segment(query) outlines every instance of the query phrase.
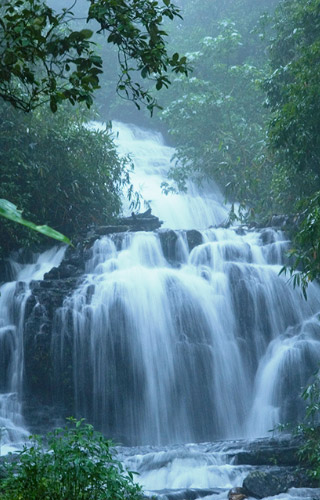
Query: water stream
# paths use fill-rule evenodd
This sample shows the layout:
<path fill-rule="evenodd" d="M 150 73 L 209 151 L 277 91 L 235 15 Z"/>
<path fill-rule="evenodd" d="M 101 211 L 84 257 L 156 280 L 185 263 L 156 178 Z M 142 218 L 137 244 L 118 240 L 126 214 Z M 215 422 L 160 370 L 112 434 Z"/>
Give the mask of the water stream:
<path fill-rule="evenodd" d="M 0 455 L 16 448 L 17 444 L 26 440 L 29 434 L 25 427 L 22 411 L 21 402 L 24 371 L 24 323 L 26 302 L 31 292 L 29 284 L 33 280 L 41 280 L 46 272 L 61 263 L 66 249 L 54 247 L 50 250 L 34 257 L 34 262 L 27 264 L 22 264 L 13 260 L 9 262 L 13 281 L 3 284 L 0 288 Z"/>
<path fill-rule="evenodd" d="M 102 237 L 94 243 L 86 263 L 86 273 L 75 292 L 68 296 L 56 314 L 51 347 L 55 370 L 55 398 L 60 402 L 63 370 L 72 357 L 73 392 L 77 416 L 87 418 L 108 435 L 131 447 L 119 449 L 124 461 L 141 474 L 140 480 L 147 491 L 164 499 L 185 489 L 202 489 L 208 498 L 226 498 L 227 489 L 241 484 L 250 467 L 234 465 L 226 450 L 235 442 L 220 440 L 252 439 L 266 435 L 278 422 L 297 420 L 303 410 L 299 395 L 320 362 L 319 285 L 309 285 L 308 302 L 279 275 L 288 241 L 283 233 L 274 229 L 246 230 L 236 227 L 226 229 L 215 227 L 227 218 L 228 210 L 216 185 L 204 190 L 190 184 L 187 194 L 163 195 L 160 188 L 170 164 L 173 149 L 165 145 L 160 135 L 131 126 L 115 124 L 116 140 L 122 154 L 130 153 L 135 164 L 134 185 L 139 188 L 155 214 L 164 222 L 164 229 L 154 232 L 123 233 Z M 0 417 L 6 428 L 8 418 L 15 429 L 23 428 L 21 409 L 17 405 L 23 371 L 22 351 L 24 306 L 30 280 L 41 279 L 43 272 L 35 269 L 39 263 L 16 272 L 16 281 L 2 286 L 0 301 L 1 326 L 0 333 L 0 361 L 5 368 L 1 382 Z M 41 259 L 53 268 L 60 262 L 63 255 L 55 250 Z M 308 498 L 296 490 L 278 499 Z M 194 246 L 193 237 L 200 238 L 200 244 Z"/>

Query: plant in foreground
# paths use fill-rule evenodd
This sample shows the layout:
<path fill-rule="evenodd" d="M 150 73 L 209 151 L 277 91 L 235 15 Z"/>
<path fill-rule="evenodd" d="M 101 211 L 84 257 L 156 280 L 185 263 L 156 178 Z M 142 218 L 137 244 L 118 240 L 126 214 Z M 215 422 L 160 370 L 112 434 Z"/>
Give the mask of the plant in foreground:
<path fill-rule="evenodd" d="M 307 403 L 306 409 L 305 422 L 297 427 L 297 433 L 303 436 L 303 444 L 298 452 L 301 462 L 308 467 L 309 475 L 318 483 L 320 483 L 320 425 L 319 421 L 320 411 L 320 370 L 315 375 L 314 382 L 307 386 L 302 395 L 302 397 Z"/>
<path fill-rule="evenodd" d="M 302 422 L 293 427 L 290 423 L 278 425 L 275 430 L 283 432 L 289 431 L 295 436 L 301 438 L 301 442 L 297 454 L 300 464 L 306 468 L 314 486 L 320 485 L 320 368 L 314 375 L 313 382 L 306 386 L 301 396 L 306 403 L 305 415 Z"/>
<path fill-rule="evenodd" d="M 133 482 L 133 472 L 126 470 L 120 462 L 113 457 L 112 444 L 100 433 L 95 431 L 92 426 L 74 418 L 68 418 L 68 425 L 64 428 L 59 428 L 48 434 L 45 439 L 38 436 L 31 436 L 31 446 L 24 448 L 11 463 L 5 463 L 5 477 L 0 480 L 0 500 L 6 500 L 142 500 L 141 487 Z"/>

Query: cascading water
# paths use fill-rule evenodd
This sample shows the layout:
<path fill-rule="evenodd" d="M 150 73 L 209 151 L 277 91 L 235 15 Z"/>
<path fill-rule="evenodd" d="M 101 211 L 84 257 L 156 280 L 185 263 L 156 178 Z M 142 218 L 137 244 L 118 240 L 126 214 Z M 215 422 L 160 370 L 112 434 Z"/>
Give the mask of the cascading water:
<path fill-rule="evenodd" d="M 140 480 L 146 489 L 159 494 L 159 498 L 185 498 L 177 490 L 189 488 L 203 489 L 202 496 L 215 488 L 222 489 L 221 498 L 226 498 L 225 489 L 239 484 L 250 468 L 236 466 L 226 444 L 184 444 L 216 440 L 265 436 L 278 422 L 293 421 L 302 413 L 299 395 L 320 361 L 320 330 L 318 316 L 320 309 L 320 291 L 317 285 L 309 285 L 307 302 L 298 289 L 294 290 L 279 273 L 288 243 L 281 232 L 271 229 L 257 231 L 234 227 L 229 229 L 216 228 L 229 214 L 218 189 L 213 185 L 209 194 L 190 184 L 188 194 L 162 195 L 160 185 L 166 176 L 174 150 L 165 145 L 160 135 L 130 126 L 115 124 L 116 140 L 122 154 L 130 153 L 135 164 L 134 183 L 157 216 L 164 221 L 163 229 L 153 232 L 121 233 L 102 237 L 94 243 L 87 257 L 85 274 L 74 292 L 67 296 L 55 315 L 51 340 L 51 358 L 54 369 L 52 396 L 57 409 L 68 401 L 77 417 L 85 417 L 108 435 L 125 444 L 144 446 L 136 449 L 121 449 L 123 461 L 141 473 Z M 29 285 L 4 284 L 0 301 L 3 320 L 0 357 L 5 375 L 1 383 L 0 413 L 3 405 L 8 412 L 7 394 L 20 394 L 23 375 L 23 310 Z M 42 279 L 28 273 L 20 280 Z M 175 497 L 163 490 L 176 490 Z M 17 286 L 23 289 L 22 295 L 16 294 Z M 21 414 L 15 407 L 14 418 Z M 51 257 L 50 266 L 58 266 Z"/>
<path fill-rule="evenodd" d="M 162 230 L 154 233 L 139 232 L 103 237 L 95 242 L 88 260 L 85 279 L 73 295 L 67 298 L 56 318 L 56 333 L 53 337 L 52 350 L 55 358 L 57 394 L 61 385 L 59 374 L 63 373 L 66 360 L 64 345 L 70 349 L 70 321 L 73 325 L 71 344 L 76 414 L 87 417 L 108 434 L 132 444 L 157 444 L 195 442 L 225 438 L 263 436 L 280 421 L 295 420 L 299 414 L 298 395 L 320 360 L 319 324 L 316 315 L 320 308 L 320 295 L 317 285 L 310 285 L 308 301 L 303 301 L 300 290 L 294 290 L 279 273 L 287 243 L 282 233 L 270 229 L 260 232 L 218 228 L 204 229 L 210 224 L 225 219 L 228 210 L 221 203 L 221 196 L 217 189 L 209 199 L 202 194 L 201 205 L 194 185 L 189 195 L 159 196 L 159 186 L 174 150 L 163 144 L 160 135 L 117 124 L 117 139 L 122 153 L 131 152 L 142 193 L 158 216 L 174 228 L 170 264 L 165 255 L 167 232 Z M 202 243 L 190 250 L 188 229 L 202 226 Z"/>
<path fill-rule="evenodd" d="M 74 294 L 67 299 L 57 318 L 57 325 L 61 334 L 54 337 L 53 351 L 61 355 L 56 361 L 57 375 L 63 372 L 63 348 L 70 331 L 70 314 L 72 315 L 74 332 L 73 355 L 75 393 L 78 414 L 87 416 L 110 435 L 118 436 L 133 444 L 157 444 L 264 435 L 280 421 L 297 418 L 291 404 L 297 404 L 297 396 L 320 359 L 319 325 L 315 315 L 320 306 L 317 286 L 310 287 L 308 302 L 301 299 L 299 290 L 294 290 L 279 277 L 281 248 L 287 244 L 279 235 L 269 230 L 269 235 L 279 239 L 267 245 L 262 245 L 261 234 L 252 232 L 240 237 L 235 230 L 211 229 L 203 233 L 204 243 L 194 248 L 176 268 L 169 265 L 162 252 L 159 234 L 141 232 L 113 238 L 104 237 L 94 243 L 91 258 L 88 262 L 86 279 Z M 177 233 L 176 247 L 185 245 L 186 231 Z"/>
<path fill-rule="evenodd" d="M 14 261 L 9 261 L 13 280 L 0 286 L 0 410 L 0 437 L 1 453 L 5 453 L 10 449 L 27 438 L 28 433 L 24 425 L 24 421 L 21 410 L 21 402 L 24 368 L 24 329 L 25 307 L 31 291 L 29 285 L 32 280 L 41 280 L 46 272 L 61 263 L 65 252 L 65 248 L 55 248 L 45 252 L 37 257 L 34 263 L 22 265 Z"/>
<path fill-rule="evenodd" d="M 126 126 L 117 122 L 113 122 L 114 138 L 120 154 L 130 156 L 134 163 L 135 169 L 131 177 L 134 190 L 140 192 L 144 201 L 152 207 L 152 211 L 163 221 L 163 227 L 174 229 L 202 229 L 222 223 L 228 216 L 228 209 L 223 204 L 223 196 L 214 183 L 201 188 L 191 182 L 187 182 L 187 193 L 164 195 L 161 186 L 162 182 L 166 180 L 169 167 L 174 153 L 174 149 L 165 145 L 161 134 L 149 131 L 133 126 Z M 105 129 L 105 125 L 97 122 L 91 122 L 90 127 L 100 130 Z"/>

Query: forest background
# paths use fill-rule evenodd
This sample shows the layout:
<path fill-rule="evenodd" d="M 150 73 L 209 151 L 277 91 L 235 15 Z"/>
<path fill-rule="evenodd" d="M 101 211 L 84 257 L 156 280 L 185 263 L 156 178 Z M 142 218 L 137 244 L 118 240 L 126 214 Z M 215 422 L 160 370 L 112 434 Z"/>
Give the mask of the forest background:
<path fill-rule="evenodd" d="M 73 238 L 92 224 L 105 224 L 121 213 L 121 195 L 124 189 L 130 188 L 131 159 L 119 157 L 108 128 L 105 132 L 90 131 L 85 125 L 89 119 L 130 121 L 148 127 L 160 128 L 176 150 L 176 162 L 164 187 L 170 197 L 171 189 L 185 189 L 188 177 L 200 183 L 213 180 L 219 185 L 229 202 L 234 203 L 229 221 L 238 218 L 244 223 L 267 224 L 273 214 L 291 214 L 295 222 L 292 253 L 294 259 L 291 274 L 296 282 L 301 280 L 295 269 L 304 269 L 303 285 L 320 275 L 320 133 L 320 0 L 201 0 L 176 1 L 184 20 L 178 16 L 178 11 L 160 21 L 169 56 L 159 58 L 175 71 L 168 76 L 166 70 L 155 75 L 151 67 L 139 66 L 132 81 L 130 68 L 118 64 L 119 47 L 114 39 L 104 44 L 97 34 L 92 36 L 96 47 L 87 46 L 92 72 L 86 93 L 62 96 L 48 87 L 48 104 L 24 111 L 4 97 L 0 102 L 0 196 L 17 205 L 25 217 L 37 223 L 47 224 Z M 35 233 L 1 218 L 0 233 L 2 255 L 19 246 L 29 246 L 41 241 Z M 74 6 L 73 31 L 87 29 L 85 22 L 89 2 L 81 1 Z M 15 67 L 15 56 L 7 57 L 1 37 L 2 68 Z M 55 10 L 64 7 L 66 2 L 54 2 Z M 95 57 L 101 57 L 104 65 L 101 69 Z M 56 28 L 63 31 L 66 27 L 62 24 Z M 95 101 L 90 100 L 95 89 Z M 186 74 L 187 65 L 193 69 Z M 163 1 L 163 8 L 171 3 Z M 187 60 L 177 54 L 186 54 Z"/>

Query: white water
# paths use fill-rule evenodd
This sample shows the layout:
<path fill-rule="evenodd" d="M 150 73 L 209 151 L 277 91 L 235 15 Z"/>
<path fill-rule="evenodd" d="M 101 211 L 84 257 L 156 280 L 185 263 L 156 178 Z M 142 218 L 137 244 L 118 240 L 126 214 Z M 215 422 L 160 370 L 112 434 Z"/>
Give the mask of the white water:
<path fill-rule="evenodd" d="M 74 340 L 73 346 L 74 394 L 78 414 L 87 417 L 106 432 L 122 441 L 137 444 L 158 444 L 207 441 L 212 439 L 266 436 L 280 421 L 295 420 L 302 411 L 298 396 L 320 361 L 319 321 L 320 297 L 318 285 L 310 285 L 308 301 L 303 300 L 299 289 L 294 290 L 279 273 L 284 252 L 288 244 L 281 232 L 272 230 L 239 232 L 237 228 L 207 228 L 209 211 L 211 221 L 220 220 L 226 209 L 222 204 L 215 211 L 220 195 L 216 190 L 210 199 L 203 198 L 196 211 L 188 196 L 183 195 L 170 199 L 156 191 L 167 169 L 173 150 L 164 145 L 160 135 L 116 123 L 117 140 L 123 153 L 131 152 L 136 164 L 136 176 L 146 188 L 149 196 L 165 224 L 180 226 L 176 214 L 183 216 L 182 227 L 192 227 L 201 219 L 203 243 L 189 251 L 188 242 L 189 232 L 175 230 L 170 262 L 166 258 L 161 243 L 166 236 L 163 230 L 153 233 L 142 232 L 103 237 L 95 242 L 87 264 L 85 281 L 67 301 L 57 315 L 57 334 L 53 339 L 58 394 L 65 361 L 65 346 L 70 336 L 70 313 L 73 319 Z M 178 210 L 171 205 L 179 197 Z M 191 196 L 196 205 L 198 198 Z"/>
<path fill-rule="evenodd" d="M 114 138 L 121 155 L 130 155 L 135 167 L 134 172 L 130 177 L 135 190 L 140 192 L 144 201 L 152 208 L 152 212 L 164 222 L 163 227 L 174 229 L 201 229 L 222 223 L 228 216 L 228 209 L 223 204 L 223 196 L 217 187 L 213 184 L 201 189 L 189 181 L 187 193 L 171 194 L 166 195 L 162 193 L 161 183 L 166 180 L 166 176 L 175 150 L 165 144 L 161 134 L 142 129 L 134 126 L 126 126 L 117 122 L 113 122 Z M 93 122 L 89 125 L 93 128 L 103 130 L 105 125 L 98 122 Z"/>
<path fill-rule="evenodd" d="M 62 378 L 66 364 L 72 364 L 76 416 L 85 417 L 120 442 L 143 445 L 155 445 L 156 448 L 128 451 L 125 459 L 130 467 L 139 471 L 142 484 L 150 492 L 168 489 L 222 489 L 213 498 L 226 498 L 226 488 L 239 486 L 250 468 L 233 465 L 221 446 L 191 444 L 219 439 L 250 438 L 268 435 L 268 431 L 281 421 L 294 420 L 302 410 L 299 404 L 299 395 L 320 361 L 320 331 L 318 317 L 320 306 L 319 286 L 310 285 L 308 302 L 304 301 L 299 290 L 293 290 L 284 277 L 278 275 L 288 243 L 281 232 L 272 230 L 240 232 L 237 228 L 208 228 L 225 220 L 228 212 L 217 189 L 205 196 L 193 185 L 187 195 L 163 195 L 159 186 L 165 178 L 173 151 L 163 143 L 160 135 L 116 123 L 117 139 L 122 153 L 131 152 L 135 163 L 134 185 L 142 188 L 144 198 L 149 201 L 154 214 L 164 220 L 164 227 L 174 228 L 169 243 L 163 230 L 153 233 L 129 233 L 99 238 L 92 247 L 83 282 L 57 313 L 51 353 L 54 358 L 57 405 L 61 403 Z M 185 229 L 200 229 L 203 243 L 190 250 L 189 243 L 192 235 Z M 303 498 L 297 490 L 278 499 Z M 13 393 L 18 394 L 22 378 L 21 374 L 14 379 L 21 381 L 17 385 L 11 384 Z M 13 321 L 5 322 L 8 332 Z M 72 360 L 67 356 L 71 345 Z"/>
<path fill-rule="evenodd" d="M 21 401 L 23 389 L 24 357 L 23 337 L 25 310 L 26 304 L 31 292 L 29 284 L 34 280 L 42 280 L 44 275 L 53 267 L 57 266 L 61 263 L 66 249 L 56 247 L 39 255 L 33 263 L 23 265 L 13 261 L 10 262 L 13 276 L 13 280 L 0 286 L 0 365 L 1 369 L 0 404 L 0 455 L 8 453 L 27 438 L 28 434 L 21 411 Z"/>

